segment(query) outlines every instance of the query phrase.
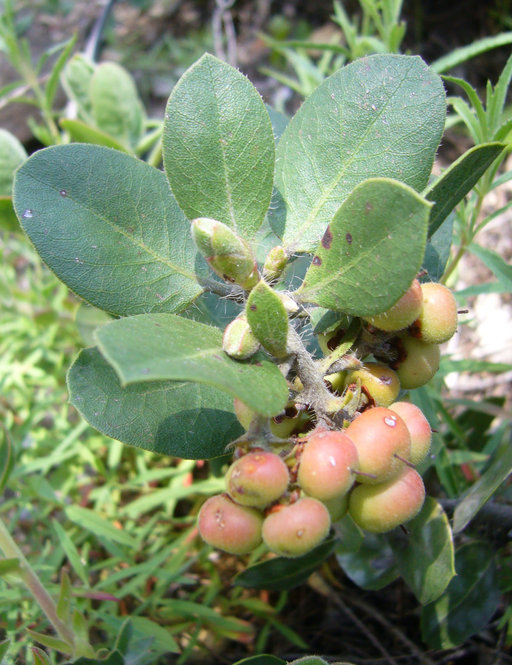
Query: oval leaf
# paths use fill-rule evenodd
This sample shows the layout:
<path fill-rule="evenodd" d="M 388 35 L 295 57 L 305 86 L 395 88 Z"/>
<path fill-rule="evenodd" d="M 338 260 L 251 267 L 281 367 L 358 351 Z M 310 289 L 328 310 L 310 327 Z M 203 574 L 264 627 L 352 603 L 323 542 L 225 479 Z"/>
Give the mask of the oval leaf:
<path fill-rule="evenodd" d="M 187 381 L 207 384 L 238 398 L 258 413 L 267 416 L 276 416 L 284 407 L 289 399 L 286 381 L 277 366 L 265 359 L 261 353 L 256 355 L 248 362 L 232 360 L 222 349 L 222 332 L 217 328 L 171 314 L 156 314 L 130 317 L 114 321 L 97 330 L 96 335 L 101 351 L 120 376 L 122 384 L 162 380 Z"/>
<path fill-rule="evenodd" d="M 92 108 L 92 114 L 99 130 L 109 135 L 126 146 L 135 146 L 143 132 L 145 120 L 145 112 L 144 107 L 140 99 L 133 79 L 127 70 L 113 62 L 104 62 L 96 67 L 90 82 L 90 96 Z"/>
<path fill-rule="evenodd" d="M 176 199 L 189 218 L 210 217 L 226 224 L 245 237 L 252 237 L 261 224 L 269 206 L 273 183 L 274 161 L 274 140 L 270 118 L 258 93 L 246 77 L 232 67 L 207 53 L 187 70 L 172 92 L 167 105 L 163 138 L 163 157 L 165 170 Z"/>
<path fill-rule="evenodd" d="M 464 545 L 456 552 L 456 575 L 452 580 L 445 593 L 436 601 L 423 608 L 421 619 L 422 638 L 432 649 L 448 649 L 462 644 L 468 637 L 484 628 L 498 607 L 501 595 L 497 584 L 493 552 L 487 544 L 475 542 Z"/>
<path fill-rule="evenodd" d="M 247 301 L 246 312 L 247 319 L 254 335 L 264 348 L 277 358 L 285 356 L 287 352 L 288 318 L 286 310 L 283 303 L 276 292 L 262 280 L 252 289 Z"/>
<path fill-rule="evenodd" d="M 455 574 L 453 539 L 447 516 L 438 502 L 428 496 L 419 515 L 406 525 L 408 535 L 400 531 L 396 530 L 388 536 L 401 575 L 412 590 L 420 603 L 424 605 L 435 600 L 443 593 Z"/>
<path fill-rule="evenodd" d="M 400 180 L 420 192 L 426 185 L 444 126 L 446 107 L 444 91 L 441 79 L 431 71 L 419 57 L 392 55 L 375 55 L 357 61 L 341 69 L 324 81 L 306 101 L 287 127 L 278 145 L 276 159 L 276 186 L 288 206 L 284 242 L 290 251 L 313 251 L 340 204 L 357 185 L 371 176 L 385 177 Z"/>
<path fill-rule="evenodd" d="M 382 179 L 371 179 L 357 186 L 340 208 L 327 228 L 306 275 L 302 286 L 297 292 L 301 300 L 357 316 L 366 316 L 385 311 L 399 299 L 410 285 L 421 265 L 425 247 L 430 205 L 409 187 L 397 181 Z"/>
<path fill-rule="evenodd" d="M 269 590 L 287 590 L 303 584 L 307 579 L 318 567 L 321 563 L 327 559 L 337 546 L 338 541 L 334 538 L 327 540 L 306 555 L 292 559 L 281 557 L 277 557 L 260 563 L 250 567 L 235 577 L 235 584 L 248 588 L 257 588 Z"/>
<path fill-rule="evenodd" d="M 195 383 L 182 383 L 174 381 L 132 384 L 121 388 L 118 376 L 96 348 L 82 350 L 67 374 L 71 402 L 91 425 L 108 436 L 127 444 L 165 455 L 170 455 L 187 459 L 206 459 L 222 455 L 227 444 L 241 434 L 243 430 L 233 412 L 233 400 L 225 393 L 208 386 Z"/>
<path fill-rule="evenodd" d="M 196 281 L 194 268 L 196 253 L 189 231 L 189 224 L 173 198 L 163 173 L 126 154 L 99 146 L 72 144 L 52 147 L 36 152 L 18 171 L 15 180 L 14 205 L 21 224 L 43 259 L 62 281 L 85 300 L 99 308 L 118 315 L 126 315 L 152 311 L 179 311 L 193 301 L 203 290 Z"/>

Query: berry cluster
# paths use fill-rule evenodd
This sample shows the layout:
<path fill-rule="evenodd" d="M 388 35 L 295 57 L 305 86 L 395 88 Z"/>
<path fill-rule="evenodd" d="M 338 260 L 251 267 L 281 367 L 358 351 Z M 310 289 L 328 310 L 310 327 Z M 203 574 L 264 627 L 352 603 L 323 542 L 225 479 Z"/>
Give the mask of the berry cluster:
<path fill-rule="evenodd" d="M 412 519 L 421 509 L 426 494 L 423 480 L 415 468 L 427 456 L 431 442 L 431 428 L 422 411 L 410 402 L 398 400 L 401 390 L 415 388 L 426 383 L 438 369 L 440 356 L 439 345 L 454 334 L 457 324 L 457 308 L 451 291 L 439 284 L 423 284 L 415 280 L 405 295 L 388 311 L 365 320 L 358 338 L 344 359 L 345 369 L 324 375 L 324 384 L 339 410 L 324 417 L 307 403 L 300 373 L 289 380 L 291 400 L 283 414 L 266 422 L 265 436 L 241 437 L 235 448 L 235 458 L 226 475 L 226 493 L 209 498 L 203 505 L 199 515 L 199 532 L 207 543 L 233 554 L 247 554 L 264 541 L 269 550 L 281 556 L 296 557 L 305 554 L 323 541 L 334 523 L 349 513 L 356 524 L 369 532 L 384 533 Z M 235 399 L 235 413 L 248 433 L 261 430 L 261 419 L 244 404 Z M 319 337 L 320 348 L 328 355 L 336 352 L 344 334 L 337 329 Z"/>

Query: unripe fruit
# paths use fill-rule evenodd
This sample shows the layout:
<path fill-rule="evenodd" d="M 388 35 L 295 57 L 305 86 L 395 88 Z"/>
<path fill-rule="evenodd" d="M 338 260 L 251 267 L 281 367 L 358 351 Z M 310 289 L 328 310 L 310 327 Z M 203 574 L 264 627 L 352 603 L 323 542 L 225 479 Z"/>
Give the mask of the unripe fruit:
<path fill-rule="evenodd" d="M 398 474 L 404 467 L 403 459 L 408 460 L 410 455 L 410 434 L 404 421 L 395 413 L 388 408 L 376 407 L 365 411 L 354 420 L 345 431 L 347 435 L 353 442 L 357 450 L 359 459 L 359 471 L 370 476 L 358 474 L 357 479 L 359 483 L 374 484 L 383 482 Z"/>
<path fill-rule="evenodd" d="M 400 391 L 400 382 L 398 376 L 395 371 L 381 363 L 369 362 L 365 364 L 364 368 L 348 372 L 344 378 L 345 387 L 357 382 L 360 378 L 362 390 L 374 401 L 376 406 L 382 406 L 387 407 L 395 401 Z"/>
<path fill-rule="evenodd" d="M 411 327 L 410 334 L 429 344 L 439 344 L 447 341 L 456 333 L 457 323 L 457 303 L 451 291 L 442 284 L 432 282 L 421 284 L 423 299 L 421 312 Z"/>
<path fill-rule="evenodd" d="M 227 490 L 232 499 L 241 505 L 262 508 L 266 507 L 281 496 L 287 489 L 289 482 L 289 475 L 288 468 L 283 460 L 276 454 L 269 452 L 262 451 L 249 453 L 235 461 L 228 470 L 226 477 L 226 484 Z"/>
<path fill-rule="evenodd" d="M 432 431 L 427 419 L 421 410 L 415 405 L 411 403 L 402 401 L 393 403 L 389 408 L 399 415 L 405 422 L 411 437 L 411 450 L 409 460 L 412 464 L 416 465 L 423 461 L 426 457 L 430 448 L 432 436 Z"/>
<path fill-rule="evenodd" d="M 300 499 L 295 503 L 282 507 L 278 510 L 269 514 L 264 520 L 262 530 L 263 539 L 268 548 L 273 552 L 284 557 L 298 557 L 310 551 L 322 542 L 328 534 L 331 522 L 328 510 L 324 504 L 313 498 L 305 497 Z"/>
<path fill-rule="evenodd" d="M 232 554 L 241 555 L 252 551 L 261 543 L 263 516 L 260 512 L 252 508 L 241 506 L 233 502 L 228 496 L 223 494 L 211 497 L 202 505 L 198 518 L 198 526 L 199 532 L 204 541 L 208 544 Z"/>
<path fill-rule="evenodd" d="M 303 410 L 298 411 L 292 404 L 286 407 L 284 412 L 270 419 L 270 428 L 275 437 L 286 439 L 296 433 L 300 433 L 306 430 L 310 424 L 311 418 L 311 414 Z M 256 414 L 251 409 L 238 399 L 234 398 L 234 410 L 237 418 L 244 429 L 248 430 L 251 422 Z"/>
<path fill-rule="evenodd" d="M 306 494 L 323 502 L 345 494 L 349 491 L 355 480 L 354 472 L 358 467 L 358 456 L 357 451 L 353 443 L 347 435 L 340 431 L 322 431 L 311 436 L 305 446 L 300 457 L 297 481 Z"/>
<path fill-rule="evenodd" d="M 225 352 L 231 357 L 238 359 L 247 359 L 256 353 L 260 347 L 260 344 L 252 332 L 245 315 L 240 315 L 227 325 L 224 332 L 222 347 Z"/>
<path fill-rule="evenodd" d="M 409 288 L 401 298 L 389 309 L 383 313 L 364 318 L 378 329 L 390 332 L 400 330 L 407 327 L 416 320 L 420 314 L 422 307 L 422 292 L 420 283 L 415 279 Z"/>
<path fill-rule="evenodd" d="M 407 335 L 403 335 L 392 340 L 392 343 L 398 351 L 399 357 L 397 361 L 392 364 L 399 378 L 401 386 L 405 390 L 417 388 L 426 384 L 435 374 L 439 368 L 440 358 L 440 347 L 436 344 L 430 344 L 423 341 Z"/>
<path fill-rule="evenodd" d="M 425 488 L 421 477 L 413 468 L 405 467 L 399 476 L 378 485 L 359 485 L 351 492 L 349 500 L 349 512 L 355 523 L 365 530 L 375 533 L 384 533 L 408 521 L 417 515 L 423 505 L 425 497 Z"/>

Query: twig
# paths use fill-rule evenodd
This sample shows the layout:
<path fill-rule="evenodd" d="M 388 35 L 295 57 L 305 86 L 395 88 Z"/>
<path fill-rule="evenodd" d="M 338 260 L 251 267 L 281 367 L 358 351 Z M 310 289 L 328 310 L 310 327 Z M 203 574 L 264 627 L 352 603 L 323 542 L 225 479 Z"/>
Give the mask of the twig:
<path fill-rule="evenodd" d="M 366 603 L 352 594 L 349 594 L 349 601 L 353 604 L 358 607 L 371 616 L 390 632 L 410 650 L 413 655 L 417 658 L 419 663 L 423 663 L 425 665 L 435 665 L 433 661 L 425 654 L 398 628 L 386 619 L 382 614 Z"/>
<path fill-rule="evenodd" d="M 227 62 L 233 67 L 237 67 L 237 59 L 236 36 L 233 20 L 231 14 L 230 9 L 235 0 L 216 0 L 216 7 L 212 16 L 212 28 L 214 43 L 214 49 L 217 57 Z M 225 36 L 227 51 L 226 55 L 223 44 L 224 40 Z"/>
<path fill-rule="evenodd" d="M 351 610 L 332 590 L 324 581 L 318 573 L 314 573 L 309 579 L 310 586 L 323 595 L 328 597 L 338 608 L 342 610 L 359 629 L 372 643 L 379 651 L 390 665 L 398 665 L 397 661 L 391 656 L 386 649 L 378 639 Z M 433 663 L 428 664 L 433 665 Z"/>

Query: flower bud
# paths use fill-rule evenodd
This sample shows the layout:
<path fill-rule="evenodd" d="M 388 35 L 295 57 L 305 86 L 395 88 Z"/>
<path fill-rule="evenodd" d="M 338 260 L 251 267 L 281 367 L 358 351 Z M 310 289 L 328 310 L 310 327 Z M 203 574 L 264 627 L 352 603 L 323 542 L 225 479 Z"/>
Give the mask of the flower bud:
<path fill-rule="evenodd" d="M 207 218 L 197 218 L 192 221 L 191 228 L 193 237 L 197 247 L 215 273 L 227 281 L 236 283 L 249 291 L 260 279 L 256 262 L 251 250 L 245 241 L 226 225 L 213 219 Z"/>
<path fill-rule="evenodd" d="M 230 356 L 236 359 L 247 359 L 256 353 L 260 347 L 260 344 L 252 332 L 247 320 L 246 316 L 242 314 L 228 324 L 224 332 L 222 347 L 225 352 Z"/>
<path fill-rule="evenodd" d="M 282 246 L 274 246 L 269 252 L 265 260 L 263 267 L 263 278 L 268 281 L 271 281 L 279 278 L 287 264 L 288 258 L 286 252 Z"/>

